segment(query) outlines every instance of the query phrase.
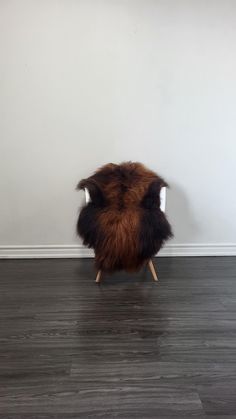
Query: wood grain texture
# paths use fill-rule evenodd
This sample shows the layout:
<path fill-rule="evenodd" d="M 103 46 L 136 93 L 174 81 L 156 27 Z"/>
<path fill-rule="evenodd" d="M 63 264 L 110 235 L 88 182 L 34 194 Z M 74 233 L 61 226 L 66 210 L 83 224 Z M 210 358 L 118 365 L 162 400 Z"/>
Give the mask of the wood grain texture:
<path fill-rule="evenodd" d="M 0 419 L 18 419 L 133 418 L 170 418 L 233 419 L 236 415 L 236 257 L 205 258 L 163 258 L 153 260 L 159 271 L 159 285 L 151 280 L 151 274 L 147 269 L 135 274 L 118 273 L 104 276 L 99 288 L 94 281 L 93 260 L 36 260 L 0 261 Z"/>

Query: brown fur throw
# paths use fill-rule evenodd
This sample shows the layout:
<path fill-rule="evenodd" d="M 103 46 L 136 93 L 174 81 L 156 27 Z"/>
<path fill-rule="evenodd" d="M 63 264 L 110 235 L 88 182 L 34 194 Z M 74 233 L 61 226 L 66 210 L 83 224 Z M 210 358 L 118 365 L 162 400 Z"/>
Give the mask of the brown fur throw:
<path fill-rule="evenodd" d="M 78 189 L 88 188 L 92 200 L 82 208 L 77 224 L 77 232 L 83 239 L 84 244 L 95 250 L 95 259 L 97 268 L 106 271 L 113 271 L 123 269 L 130 271 L 138 270 L 145 262 L 159 251 L 165 240 L 172 236 L 171 228 L 164 213 L 160 209 L 160 191 L 163 186 L 167 186 L 166 182 L 155 173 L 139 163 L 126 162 L 119 165 L 110 163 L 97 170 L 92 176 L 79 182 Z"/>

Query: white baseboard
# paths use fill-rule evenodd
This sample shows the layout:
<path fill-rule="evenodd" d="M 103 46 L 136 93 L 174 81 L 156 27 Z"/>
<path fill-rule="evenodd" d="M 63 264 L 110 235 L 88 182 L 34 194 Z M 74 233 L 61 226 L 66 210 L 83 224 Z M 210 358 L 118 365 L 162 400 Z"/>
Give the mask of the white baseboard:
<path fill-rule="evenodd" d="M 7 246 L 0 246 L 0 259 L 22 259 L 55 258 L 89 258 L 94 256 L 93 250 L 88 249 L 81 245 L 34 245 L 30 246 L 20 245 L 17 246 L 9 245 Z M 174 256 L 236 256 L 236 243 L 208 244 L 187 244 L 170 244 L 165 246 L 157 256 L 163 257 Z"/>

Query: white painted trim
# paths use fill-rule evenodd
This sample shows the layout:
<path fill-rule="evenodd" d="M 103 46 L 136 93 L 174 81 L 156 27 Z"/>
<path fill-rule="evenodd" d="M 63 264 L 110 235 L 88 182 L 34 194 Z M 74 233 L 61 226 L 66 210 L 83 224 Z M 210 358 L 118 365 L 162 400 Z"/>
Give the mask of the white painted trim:
<path fill-rule="evenodd" d="M 188 243 L 184 244 L 171 244 L 167 245 L 160 250 L 159 256 L 236 256 L 236 243 L 230 243 L 208 244 L 209 243 L 202 244 L 191 244 Z"/>
<path fill-rule="evenodd" d="M 0 246 L 0 259 L 12 259 L 17 258 L 22 259 L 52 258 L 82 258 L 93 257 L 93 251 L 81 245 L 31 245 L 24 246 L 26 245 L 10 246 Z"/>
<path fill-rule="evenodd" d="M 0 246 L 0 259 L 18 259 L 59 258 L 86 258 L 93 257 L 94 255 L 93 251 L 81 245 L 34 245 L 30 246 L 20 245 L 9 245 L 7 246 Z M 203 244 L 168 244 L 161 250 L 158 256 L 162 257 L 173 256 L 236 256 L 236 243 Z"/>

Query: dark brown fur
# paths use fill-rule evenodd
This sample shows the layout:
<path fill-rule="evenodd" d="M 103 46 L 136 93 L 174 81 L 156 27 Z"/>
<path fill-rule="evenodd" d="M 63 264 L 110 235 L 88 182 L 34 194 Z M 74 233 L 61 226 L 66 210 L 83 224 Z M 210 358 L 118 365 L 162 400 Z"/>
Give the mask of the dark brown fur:
<path fill-rule="evenodd" d="M 160 209 L 160 189 L 167 184 L 163 179 L 140 163 L 127 162 L 119 165 L 110 163 L 104 166 L 88 178 L 80 181 L 78 189 L 88 188 L 92 201 L 82 208 L 77 225 L 78 234 L 83 238 L 83 243 L 88 246 L 94 248 L 97 268 L 106 271 L 111 271 L 123 269 L 130 271 L 138 270 L 145 261 L 156 254 L 166 240 L 172 236 L 171 228 L 164 214 Z"/>

